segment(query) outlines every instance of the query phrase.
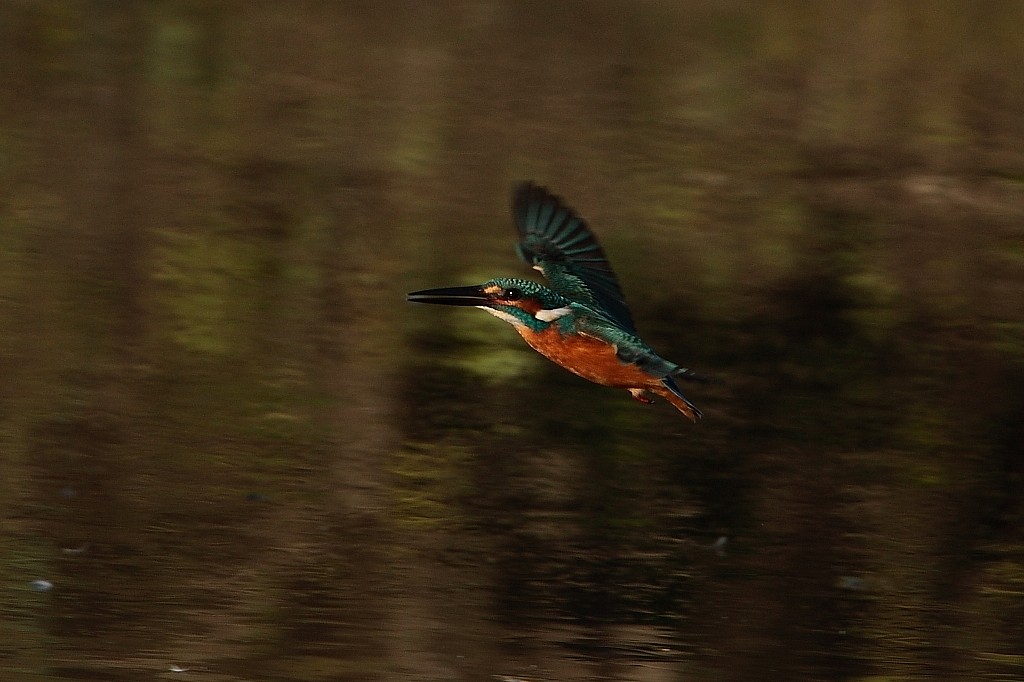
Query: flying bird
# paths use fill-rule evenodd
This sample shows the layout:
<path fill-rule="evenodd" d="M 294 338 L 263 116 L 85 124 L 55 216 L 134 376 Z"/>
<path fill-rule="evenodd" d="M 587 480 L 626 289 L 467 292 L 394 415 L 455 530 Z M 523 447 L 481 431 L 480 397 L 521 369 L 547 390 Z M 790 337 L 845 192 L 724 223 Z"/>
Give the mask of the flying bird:
<path fill-rule="evenodd" d="M 408 302 L 477 307 L 511 324 L 531 348 L 578 376 L 602 385 L 626 389 L 636 400 L 646 404 L 654 402 L 649 393 L 661 396 L 694 422 L 704 415 L 682 392 L 676 380 L 707 381 L 704 377 L 662 358 L 640 338 L 616 277 L 604 253 L 585 221 L 572 209 L 545 188 L 526 181 L 515 188 L 512 199 L 514 221 L 519 234 L 518 254 L 526 263 L 543 274 L 550 286 L 519 278 L 495 278 L 479 285 L 428 289 L 407 294 Z"/>

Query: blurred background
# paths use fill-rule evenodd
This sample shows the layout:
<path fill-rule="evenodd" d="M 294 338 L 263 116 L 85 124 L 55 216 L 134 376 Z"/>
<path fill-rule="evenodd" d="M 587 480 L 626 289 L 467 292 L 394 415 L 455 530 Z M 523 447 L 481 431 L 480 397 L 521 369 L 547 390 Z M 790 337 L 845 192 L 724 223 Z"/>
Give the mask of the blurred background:
<path fill-rule="evenodd" d="M 0 679 L 9 680 L 770 680 L 1024 680 L 1024 4 L 1013 2 L 606 1 L 272 2 L 17 0 L 0 5 Z M 707 418 L 694 426 L 664 403 L 648 407 L 572 376 L 529 350 L 508 326 L 480 312 L 405 304 L 405 291 L 528 273 L 514 255 L 509 189 L 526 178 L 550 187 L 591 222 L 616 268 L 643 336 L 665 357 L 723 378 L 722 385 L 687 387 Z"/>

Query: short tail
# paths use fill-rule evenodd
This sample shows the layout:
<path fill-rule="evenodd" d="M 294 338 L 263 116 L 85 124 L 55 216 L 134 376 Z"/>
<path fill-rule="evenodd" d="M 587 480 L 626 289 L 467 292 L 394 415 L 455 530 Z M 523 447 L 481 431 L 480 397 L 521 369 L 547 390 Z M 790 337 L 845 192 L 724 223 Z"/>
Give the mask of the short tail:
<path fill-rule="evenodd" d="M 695 422 L 703 417 L 703 413 L 694 404 L 689 401 L 681 391 L 671 376 L 662 379 L 661 384 L 665 387 L 662 389 L 651 389 L 663 397 L 681 412 L 690 419 Z"/>

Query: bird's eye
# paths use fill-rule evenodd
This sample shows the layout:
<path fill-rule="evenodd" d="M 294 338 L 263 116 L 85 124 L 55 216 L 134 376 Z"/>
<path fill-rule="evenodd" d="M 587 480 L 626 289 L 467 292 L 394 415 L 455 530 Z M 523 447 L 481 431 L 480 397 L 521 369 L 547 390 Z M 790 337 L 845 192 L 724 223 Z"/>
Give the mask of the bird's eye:
<path fill-rule="evenodd" d="M 520 289 L 512 287 L 514 288 L 507 288 L 503 293 L 503 298 L 508 301 L 516 301 L 522 299 L 523 293 Z"/>

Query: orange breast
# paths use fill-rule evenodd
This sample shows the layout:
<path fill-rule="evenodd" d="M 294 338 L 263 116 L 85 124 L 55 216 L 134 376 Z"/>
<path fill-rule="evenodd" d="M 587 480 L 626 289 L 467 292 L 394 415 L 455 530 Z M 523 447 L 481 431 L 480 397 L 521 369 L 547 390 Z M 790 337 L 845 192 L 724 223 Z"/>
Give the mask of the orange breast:
<path fill-rule="evenodd" d="M 534 332 L 524 327 L 516 327 L 520 334 L 531 347 L 549 359 L 581 377 L 602 385 L 625 388 L 649 386 L 660 382 L 643 372 L 634 365 L 624 364 L 616 357 L 614 347 L 591 337 L 576 335 L 562 336 L 553 325 L 542 332 Z"/>

